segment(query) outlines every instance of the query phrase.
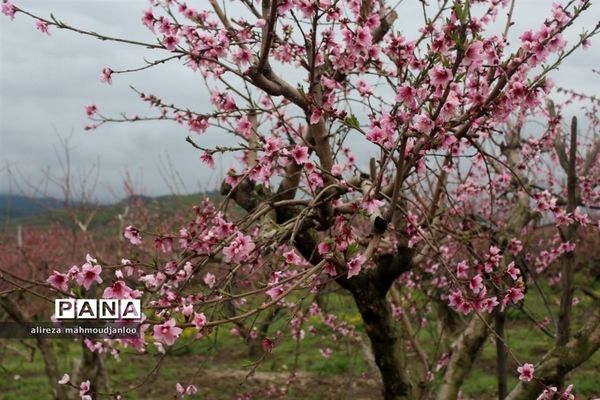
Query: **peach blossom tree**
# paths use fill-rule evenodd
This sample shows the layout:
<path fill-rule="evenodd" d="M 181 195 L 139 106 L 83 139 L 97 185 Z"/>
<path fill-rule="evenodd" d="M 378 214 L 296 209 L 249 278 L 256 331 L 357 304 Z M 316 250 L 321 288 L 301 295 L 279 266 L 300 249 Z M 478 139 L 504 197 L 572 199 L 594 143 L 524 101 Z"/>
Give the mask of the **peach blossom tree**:
<path fill-rule="evenodd" d="M 221 324 L 246 329 L 259 316 L 268 326 L 259 336 L 265 357 L 283 340 L 300 340 L 311 331 L 304 328 L 309 318 L 317 317 L 339 335 L 359 335 L 320 307 L 319 294 L 334 285 L 351 295 L 359 311 L 385 399 L 456 399 L 485 341 L 491 337 L 496 343 L 499 399 L 575 398 L 566 376 L 600 348 L 600 314 L 596 294 L 587 291 L 597 310 L 579 325 L 572 318 L 577 289 L 574 281 L 587 250 L 598 245 L 600 182 L 597 99 L 569 92 L 570 99 L 581 103 L 585 122 L 569 121 L 562 103 L 550 101 L 554 89 L 551 76 L 571 53 L 586 50 L 600 25 L 592 26 L 570 43 L 564 35 L 591 6 L 591 0 L 573 0 L 540 6 L 547 16 L 542 25 L 513 33 L 515 0 L 421 2 L 424 23 L 417 32 L 402 32 L 402 4 L 380 0 L 209 0 L 196 7 L 179 0 L 152 0 L 140 19 L 149 31 L 146 42 L 111 36 L 76 27 L 53 16 L 36 15 L 6 0 L 1 11 L 10 18 L 30 17 L 43 35 L 61 29 L 98 39 L 154 50 L 158 57 L 136 68 L 101 67 L 100 79 L 108 85 L 126 80 L 122 75 L 172 62 L 195 71 L 212 103 L 211 109 L 190 110 L 137 88 L 140 99 L 153 107 L 149 115 L 105 115 L 100 104 L 85 107 L 91 131 L 105 124 L 168 120 L 190 132 L 187 140 L 208 167 L 214 168 L 216 156 L 226 153 L 238 156 L 222 181 L 220 202 L 205 200 L 191 211 L 187 223 L 171 230 L 146 224 L 125 226 L 123 234 L 132 247 L 130 257 L 115 259 L 109 254 L 90 254 L 82 265 L 55 271 L 43 284 L 53 289 L 58 297 L 82 295 L 94 288 L 106 298 L 142 298 L 144 313 L 144 337 L 87 344 L 97 353 L 128 346 L 144 353 L 150 345 L 167 354 L 188 329 L 200 340 Z M 553 344 L 541 360 L 524 360 L 506 344 L 506 313 L 511 308 L 526 314 L 534 328 L 553 338 Z M 544 297 L 541 280 L 560 287 L 559 306 L 544 319 L 529 313 L 523 304 L 530 292 L 539 290 Z M 98 391 L 92 382 L 71 382 L 67 375 L 61 382 L 79 389 L 81 398 L 127 398 L 127 390 L 116 387 L 108 393 Z M 276 312 L 285 317 L 289 331 L 269 334 L 268 323 Z M 428 324 L 438 324 L 437 335 L 426 347 L 415 331 Z M 223 145 L 209 149 L 202 141 L 207 130 L 223 131 Z M 193 395 L 197 389 L 191 384 L 175 388 L 180 396 Z M 507 374 L 520 377 L 516 387 L 507 387 Z"/>

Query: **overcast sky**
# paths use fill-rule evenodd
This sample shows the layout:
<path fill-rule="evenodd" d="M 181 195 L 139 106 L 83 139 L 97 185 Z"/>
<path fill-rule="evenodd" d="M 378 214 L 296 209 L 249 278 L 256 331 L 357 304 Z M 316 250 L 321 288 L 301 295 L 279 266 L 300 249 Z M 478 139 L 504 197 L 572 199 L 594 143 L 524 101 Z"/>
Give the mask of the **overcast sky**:
<path fill-rule="evenodd" d="M 123 197 L 123 178 L 128 170 L 140 192 L 150 195 L 167 194 L 173 189 L 161 175 L 170 161 L 185 185 L 178 191 L 193 192 L 215 188 L 232 160 L 225 160 L 215 172 L 210 170 L 198 159 L 198 152 L 185 142 L 187 128 L 168 122 L 158 122 L 106 125 L 95 131 L 82 130 L 88 122 L 83 107 L 94 102 L 105 115 L 116 115 L 120 112 L 147 114 L 152 111 L 129 88 L 130 84 L 142 91 L 161 95 L 165 100 L 201 112 L 209 110 L 206 90 L 200 77 L 179 64 L 171 64 L 132 74 L 115 76 L 111 86 L 101 83 L 98 76 L 104 66 L 121 69 L 143 66 L 143 58 L 156 59 L 163 54 L 119 44 L 103 42 L 50 27 L 52 36 L 48 37 L 37 31 L 32 20 L 18 13 L 14 22 L 0 14 L 0 158 L 0 192 L 18 191 L 6 174 L 7 165 L 23 185 L 26 180 L 37 186 L 48 169 L 57 176 L 61 173 L 54 148 L 60 145 L 59 137 L 71 137 L 73 170 L 82 171 L 99 163 L 99 174 L 96 196 L 104 201 Z M 53 0 L 35 1 L 12 0 L 15 4 L 43 16 L 53 13 L 56 17 L 72 25 L 114 36 L 128 37 L 144 41 L 154 41 L 152 35 L 140 22 L 141 12 L 149 5 L 146 0 L 112 1 L 57 1 Z M 590 50 L 577 52 L 553 77 L 556 84 L 593 94 L 600 94 L 600 79 L 591 72 L 592 68 L 600 69 L 600 45 L 595 39 Z M 549 12 L 550 0 L 517 0 L 515 25 L 512 39 L 528 28 L 537 28 Z M 416 33 L 420 4 L 418 0 L 404 0 L 399 10 L 398 27 L 412 39 Z M 572 40 L 586 27 L 592 27 L 600 18 L 597 3 L 568 35 Z M 222 141 L 222 133 L 209 131 L 196 139 L 208 147 Z M 200 0 L 189 5 L 202 7 L 204 0 Z M 51 195 L 58 195 L 56 188 L 47 188 Z"/>

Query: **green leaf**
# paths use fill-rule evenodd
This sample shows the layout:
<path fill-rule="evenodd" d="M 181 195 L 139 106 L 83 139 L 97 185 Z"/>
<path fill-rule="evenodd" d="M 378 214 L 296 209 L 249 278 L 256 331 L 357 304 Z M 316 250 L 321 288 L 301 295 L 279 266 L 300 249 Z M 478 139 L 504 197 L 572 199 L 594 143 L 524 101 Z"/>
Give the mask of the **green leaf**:
<path fill-rule="evenodd" d="M 359 245 L 356 243 L 351 243 L 347 248 L 346 253 L 346 257 L 349 258 L 350 258 L 357 253 L 359 249 Z"/>
<path fill-rule="evenodd" d="M 361 127 L 357 118 L 354 114 L 351 115 L 346 117 L 345 120 L 346 125 L 353 128 L 358 129 Z"/>
<path fill-rule="evenodd" d="M 304 89 L 300 84 L 297 88 L 301 95 L 306 98 L 306 93 Z"/>

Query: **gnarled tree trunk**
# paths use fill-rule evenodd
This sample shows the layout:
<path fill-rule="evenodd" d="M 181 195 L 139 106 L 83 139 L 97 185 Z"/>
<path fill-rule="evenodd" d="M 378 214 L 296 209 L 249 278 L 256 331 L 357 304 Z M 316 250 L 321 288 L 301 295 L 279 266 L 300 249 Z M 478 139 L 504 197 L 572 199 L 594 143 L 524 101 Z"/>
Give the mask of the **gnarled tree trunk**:
<path fill-rule="evenodd" d="M 521 381 L 511 392 L 505 400 L 527 400 L 537 398 L 544 388 L 543 385 L 550 386 L 557 386 L 565 375 L 589 359 L 600 347 L 600 303 L 597 302 L 595 312 L 587 321 L 581 329 L 573 335 L 572 339 L 568 341 L 566 345 L 562 346 L 557 345 L 544 356 L 541 361 L 535 367 L 534 373 L 535 379 L 529 382 L 525 382 Z"/>
<path fill-rule="evenodd" d="M 363 289 L 358 289 L 352 293 L 362 318 L 366 332 L 370 340 L 375 362 L 380 372 L 384 388 L 384 399 L 411 399 L 411 386 L 406 366 L 406 361 L 403 353 L 402 340 L 393 320 L 390 305 L 385 296 L 368 287 Z"/>
<path fill-rule="evenodd" d="M 492 320 L 492 314 L 486 313 L 480 318 L 474 315 L 464 331 L 453 344 L 450 358 L 447 369 L 444 375 L 443 382 L 439 390 L 437 400 L 453 400 L 457 398 L 461 386 L 470 371 L 479 350 L 488 336 L 488 325 Z"/>

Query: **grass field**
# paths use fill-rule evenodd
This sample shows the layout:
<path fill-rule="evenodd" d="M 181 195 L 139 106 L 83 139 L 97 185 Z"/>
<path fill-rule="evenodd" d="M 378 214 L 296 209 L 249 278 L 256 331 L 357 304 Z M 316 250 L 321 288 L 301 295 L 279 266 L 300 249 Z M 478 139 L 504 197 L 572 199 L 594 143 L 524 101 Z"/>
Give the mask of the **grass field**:
<path fill-rule="evenodd" d="M 185 385 L 192 383 L 199 389 L 198 399 L 232 399 L 244 393 L 252 394 L 254 398 L 278 398 L 272 393 L 284 389 L 289 399 L 380 399 L 380 387 L 376 376 L 369 367 L 362 350 L 355 340 L 338 336 L 334 341 L 331 334 L 312 335 L 307 332 L 304 340 L 277 340 L 272 353 L 258 356 L 253 359 L 248 356 L 248 346 L 243 340 L 230 334 L 227 328 L 220 328 L 201 340 L 195 340 L 192 330 L 184 332 L 185 337 L 170 351 L 152 375 L 152 370 L 157 366 L 160 355 L 151 348 L 152 355 L 140 355 L 129 349 L 123 349 L 120 361 L 111 358 L 107 363 L 112 387 L 126 393 L 125 399 L 171 399 L 175 393 L 175 385 L 178 381 Z M 35 354 L 31 360 L 13 350 L 18 347 L 23 353 L 24 347 L 15 341 L 4 341 L 0 374 L 1 400 L 49 399 L 47 382 L 39 354 Z M 534 326 L 521 311 L 513 309 L 508 313 L 507 328 L 507 340 L 513 353 L 522 362 L 537 362 L 553 341 Z M 493 399 L 496 392 L 495 363 L 495 347 L 493 340 L 488 339 L 462 391 L 464 398 L 479 399 Z M 579 398 L 587 399 L 600 396 L 600 353 L 597 353 L 585 364 L 568 377 L 568 382 L 575 384 Z M 336 313 L 339 319 L 355 325 L 358 332 L 363 335 L 359 316 L 350 297 L 335 293 L 325 297 L 328 310 Z M 81 345 L 67 340 L 55 340 L 54 345 L 61 363 L 61 371 L 70 372 L 72 357 L 80 357 Z M 539 296 L 532 292 L 527 298 L 525 306 L 529 313 L 542 319 L 546 308 Z M 422 328 L 418 334 L 426 351 L 432 351 L 434 344 L 431 337 L 433 325 Z M 581 322 L 592 303 L 583 297 L 575 309 L 576 322 Z M 509 388 L 516 384 L 516 362 L 509 357 Z M 328 329 L 316 319 L 308 321 L 320 332 L 326 333 Z M 273 323 L 272 332 L 288 322 L 284 317 Z M 329 358 L 322 357 L 321 348 L 331 348 L 333 352 Z M 151 383 L 129 392 L 146 379 Z M 288 384 L 294 370 L 296 378 Z M 432 385 L 440 381 L 437 375 Z M 414 354 L 408 354 L 410 360 L 414 359 Z"/>

